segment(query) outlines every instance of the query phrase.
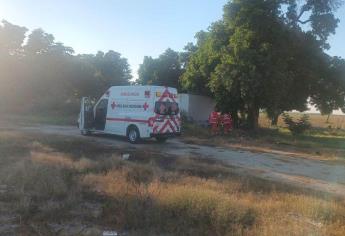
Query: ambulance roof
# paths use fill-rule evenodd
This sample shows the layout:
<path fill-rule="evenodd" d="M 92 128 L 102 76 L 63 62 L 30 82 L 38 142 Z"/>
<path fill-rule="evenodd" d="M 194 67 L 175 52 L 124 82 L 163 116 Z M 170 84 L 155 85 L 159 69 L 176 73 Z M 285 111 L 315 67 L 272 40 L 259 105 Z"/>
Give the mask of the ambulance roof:
<path fill-rule="evenodd" d="M 176 90 L 176 88 L 162 86 L 150 85 L 144 85 L 146 86 L 138 85 L 132 85 L 128 86 L 113 86 L 108 89 L 114 90 L 112 89 L 132 89 L 136 88 L 143 89 L 164 89 L 166 88 Z"/>

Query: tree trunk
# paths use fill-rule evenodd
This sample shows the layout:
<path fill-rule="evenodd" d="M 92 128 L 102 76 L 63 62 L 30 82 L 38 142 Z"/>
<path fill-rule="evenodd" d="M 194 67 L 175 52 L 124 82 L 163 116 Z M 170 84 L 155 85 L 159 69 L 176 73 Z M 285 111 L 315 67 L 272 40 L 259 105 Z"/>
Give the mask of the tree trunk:
<path fill-rule="evenodd" d="M 241 128 L 245 128 L 244 125 L 245 127 L 247 117 L 246 115 L 246 111 L 242 110 L 240 110 L 240 114 L 238 124 L 240 129 Z"/>
<path fill-rule="evenodd" d="M 234 111 L 230 112 L 233 122 L 233 128 L 239 128 L 239 120 L 238 113 L 237 111 Z"/>
<path fill-rule="evenodd" d="M 329 123 L 329 119 L 331 114 L 330 112 L 327 117 L 326 123 Z"/>
<path fill-rule="evenodd" d="M 277 126 L 279 118 L 279 115 L 281 115 L 277 113 L 276 115 L 275 113 L 271 120 L 271 125 L 273 126 Z"/>
<path fill-rule="evenodd" d="M 257 129 L 258 127 L 259 110 L 259 108 L 255 106 L 252 106 L 252 107 L 248 109 L 247 124 L 247 125 L 249 129 Z"/>

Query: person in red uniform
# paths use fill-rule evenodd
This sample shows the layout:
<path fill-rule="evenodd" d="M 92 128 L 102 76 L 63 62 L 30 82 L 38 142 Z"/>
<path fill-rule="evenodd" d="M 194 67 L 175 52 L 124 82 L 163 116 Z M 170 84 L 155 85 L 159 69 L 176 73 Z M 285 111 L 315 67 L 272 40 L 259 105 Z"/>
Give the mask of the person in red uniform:
<path fill-rule="evenodd" d="M 226 113 L 224 114 L 223 114 L 222 118 L 222 122 L 224 130 L 224 134 L 228 134 L 229 132 L 232 128 L 233 124 L 232 119 L 230 114 Z"/>
<path fill-rule="evenodd" d="M 215 110 L 213 111 L 212 111 L 209 117 L 209 123 L 211 126 L 211 132 L 213 135 L 218 134 L 219 130 L 219 113 Z"/>

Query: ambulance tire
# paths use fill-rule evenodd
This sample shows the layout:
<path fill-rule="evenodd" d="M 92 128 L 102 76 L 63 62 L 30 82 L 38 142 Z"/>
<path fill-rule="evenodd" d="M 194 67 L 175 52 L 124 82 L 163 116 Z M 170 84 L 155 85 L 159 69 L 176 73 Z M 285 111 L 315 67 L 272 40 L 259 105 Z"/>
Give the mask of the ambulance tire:
<path fill-rule="evenodd" d="M 138 128 L 134 125 L 132 125 L 127 128 L 127 138 L 130 143 L 135 144 L 139 142 L 140 140 L 140 134 Z"/>
<path fill-rule="evenodd" d="M 88 136 L 91 135 L 91 132 L 87 130 L 81 130 L 81 134 L 84 136 Z"/>
<path fill-rule="evenodd" d="M 156 137 L 157 142 L 162 143 L 166 142 L 167 138 L 165 137 Z"/>

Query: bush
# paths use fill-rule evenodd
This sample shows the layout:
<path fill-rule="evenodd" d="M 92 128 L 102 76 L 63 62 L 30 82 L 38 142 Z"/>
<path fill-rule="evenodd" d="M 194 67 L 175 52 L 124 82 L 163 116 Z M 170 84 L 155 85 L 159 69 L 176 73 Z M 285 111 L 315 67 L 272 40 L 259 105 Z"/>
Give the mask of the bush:
<path fill-rule="evenodd" d="M 73 206 L 80 196 L 79 189 L 75 184 L 71 171 L 62 167 L 42 164 L 29 160 L 25 160 L 8 166 L 3 172 L 4 176 L 0 176 L 0 182 L 11 187 L 7 194 L 8 194 L 9 198 L 8 200 L 16 203 L 13 209 L 16 213 L 18 213 L 23 221 L 47 219 L 53 219 L 64 216 L 68 213 L 68 209 Z"/>
<path fill-rule="evenodd" d="M 289 115 L 285 113 L 283 115 L 284 124 L 285 123 L 290 131 L 293 135 L 298 135 L 302 134 L 306 131 L 311 128 L 311 124 L 309 121 L 309 116 L 305 114 L 304 114 L 296 121 L 294 121 L 292 117 Z"/>

